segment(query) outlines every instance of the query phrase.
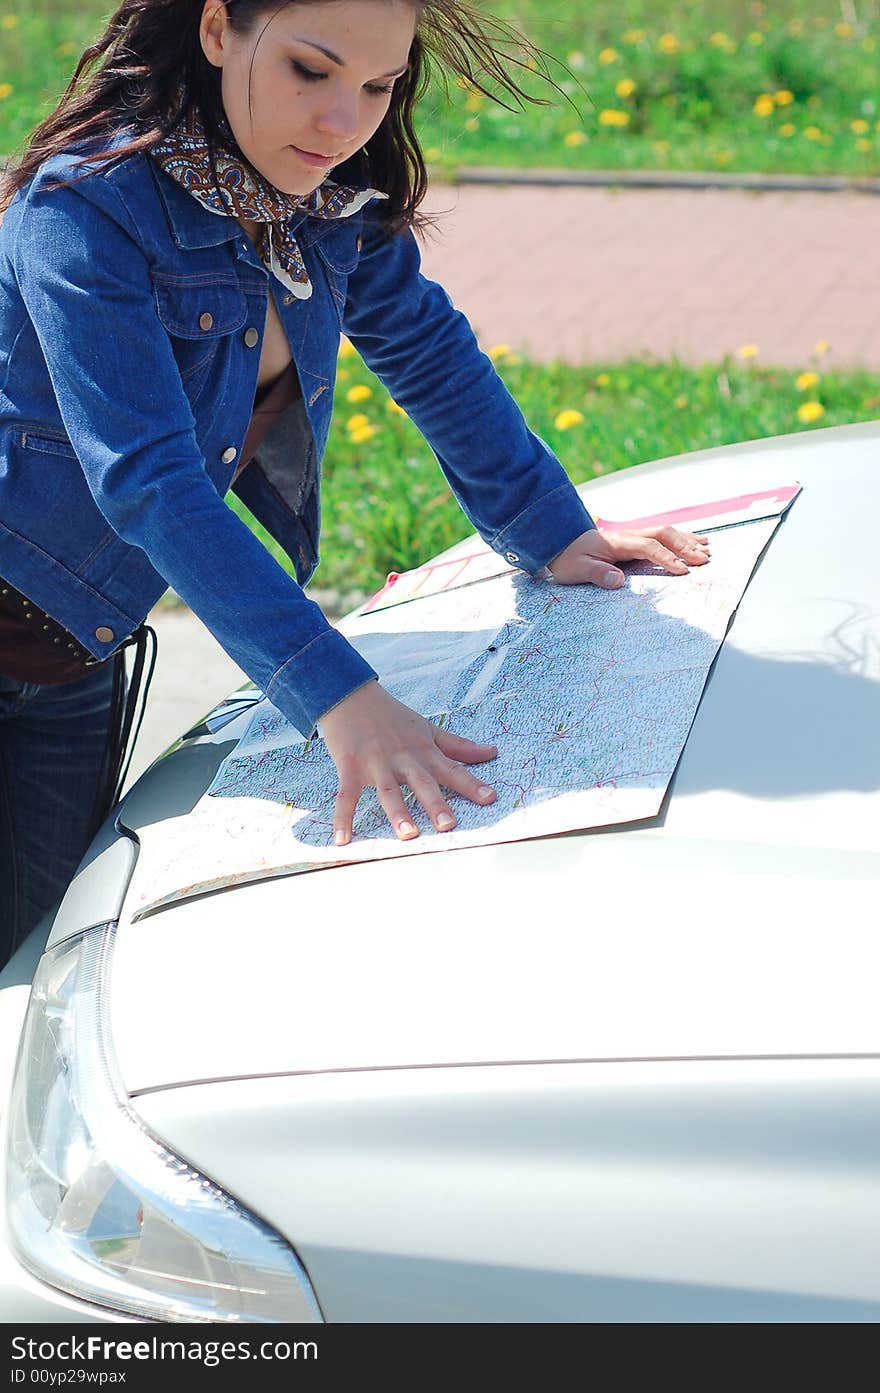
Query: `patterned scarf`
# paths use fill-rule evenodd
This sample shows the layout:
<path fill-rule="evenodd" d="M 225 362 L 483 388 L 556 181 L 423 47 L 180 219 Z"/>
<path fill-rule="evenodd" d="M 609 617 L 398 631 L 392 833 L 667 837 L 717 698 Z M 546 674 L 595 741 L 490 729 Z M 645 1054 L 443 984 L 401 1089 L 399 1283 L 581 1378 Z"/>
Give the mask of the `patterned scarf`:
<path fill-rule="evenodd" d="M 259 222 L 257 251 L 265 267 L 300 300 L 310 298 L 312 287 L 295 237 L 287 222 L 297 212 L 320 218 L 349 217 L 373 198 L 387 198 L 386 194 L 371 188 L 361 190 L 326 179 L 317 189 L 306 195 L 286 195 L 262 177 L 242 156 L 232 153 L 232 136 L 225 132 L 231 148 L 215 147 L 212 160 L 201 117 L 194 105 L 190 107 L 182 124 L 150 150 L 155 162 L 205 208 L 215 214 Z"/>

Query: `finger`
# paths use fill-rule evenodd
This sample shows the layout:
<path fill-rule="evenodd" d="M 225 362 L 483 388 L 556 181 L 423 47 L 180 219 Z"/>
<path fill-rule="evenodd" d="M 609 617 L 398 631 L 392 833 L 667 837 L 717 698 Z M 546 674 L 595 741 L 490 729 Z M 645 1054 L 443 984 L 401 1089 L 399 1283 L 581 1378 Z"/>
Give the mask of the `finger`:
<path fill-rule="evenodd" d="M 356 808 L 363 786 L 353 781 L 341 781 L 335 802 L 333 825 L 333 833 L 334 843 L 339 846 L 346 845 L 351 841 L 353 820 Z"/>
<path fill-rule="evenodd" d="M 385 776 L 375 785 L 378 798 L 392 828 L 399 840 L 410 840 L 419 836 L 419 831 L 413 822 L 404 802 L 399 783 L 391 777 Z"/>
<path fill-rule="evenodd" d="M 482 782 L 462 765 L 447 759 L 441 759 L 433 772 L 442 785 L 479 805 L 488 805 L 495 801 L 497 795 L 495 790 L 491 785 Z"/>
<path fill-rule="evenodd" d="M 653 538 L 646 538 L 639 549 L 641 558 L 671 573 L 682 574 L 687 572 L 688 567 L 685 561 L 666 545 Z"/>
<path fill-rule="evenodd" d="M 465 764 L 482 763 L 497 757 L 498 750 L 496 745 L 478 743 L 450 731 L 435 728 L 434 741 L 443 754 L 452 759 Z"/>
<path fill-rule="evenodd" d="M 663 527 L 650 534 L 656 540 L 678 555 L 696 558 L 700 565 L 708 548 L 709 538 L 704 535 L 698 535 L 671 527 Z"/>
<path fill-rule="evenodd" d="M 456 824 L 457 820 L 443 794 L 437 781 L 424 769 L 415 769 L 407 773 L 407 784 L 425 811 L 437 832 L 449 832 Z"/>
<path fill-rule="evenodd" d="M 624 573 L 608 561 L 582 555 L 570 563 L 569 567 L 563 576 L 558 575 L 550 568 L 554 580 L 559 584 L 593 584 L 600 588 L 617 589 L 625 583 Z"/>

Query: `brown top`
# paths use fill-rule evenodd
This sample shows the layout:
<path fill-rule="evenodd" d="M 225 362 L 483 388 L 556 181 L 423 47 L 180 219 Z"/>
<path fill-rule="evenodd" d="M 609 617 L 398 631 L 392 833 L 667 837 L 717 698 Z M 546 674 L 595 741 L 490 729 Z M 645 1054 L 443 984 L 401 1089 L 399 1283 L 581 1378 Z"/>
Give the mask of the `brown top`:
<path fill-rule="evenodd" d="M 251 420 L 241 453 L 241 461 L 234 475 L 233 483 L 252 459 L 275 420 L 291 406 L 301 394 L 300 384 L 294 364 L 290 362 L 285 370 L 267 386 L 257 392 Z"/>
<path fill-rule="evenodd" d="M 54 685 L 79 680 L 103 660 L 97 660 L 64 628 L 12 586 L 0 578 L 0 674 L 18 681 Z M 285 371 L 257 396 L 234 481 L 251 460 L 274 422 L 301 394 L 295 366 L 291 363 Z"/>

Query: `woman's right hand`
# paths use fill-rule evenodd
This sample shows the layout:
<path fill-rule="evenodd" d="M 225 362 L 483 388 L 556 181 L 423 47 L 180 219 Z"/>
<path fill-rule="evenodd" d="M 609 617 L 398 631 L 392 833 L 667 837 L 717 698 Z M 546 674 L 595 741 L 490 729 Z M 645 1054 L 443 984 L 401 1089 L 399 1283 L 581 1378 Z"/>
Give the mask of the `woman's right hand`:
<path fill-rule="evenodd" d="M 376 681 L 369 681 L 320 718 L 320 728 L 340 778 L 334 817 L 334 839 L 336 846 L 350 843 L 355 809 L 364 788 L 375 787 L 380 802 L 398 839 L 409 840 L 419 835 L 404 802 L 401 785 L 408 785 L 439 833 L 452 830 L 457 820 L 442 791 L 441 785 L 485 807 L 496 799 L 495 789 L 481 782 L 464 765 L 489 761 L 497 756 L 497 747 L 477 743 L 435 726 L 386 692 Z"/>

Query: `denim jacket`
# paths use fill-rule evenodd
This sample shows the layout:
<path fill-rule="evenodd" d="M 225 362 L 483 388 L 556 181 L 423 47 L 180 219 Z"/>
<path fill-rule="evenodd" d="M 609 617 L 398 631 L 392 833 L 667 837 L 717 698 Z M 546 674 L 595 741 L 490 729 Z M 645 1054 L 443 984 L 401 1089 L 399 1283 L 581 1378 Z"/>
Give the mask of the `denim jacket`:
<path fill-rule="evenodd" d="M 303 214 L 294 227 L 314 289 L 309 299 L 296 299 L 265 269 L 237 221 L 210 213 L 142 154 L 85 177 L 69 155 L 51 159 L 11 204 L 0 227 L 0 574 L 66 627 L 97 658 L 108 657 L 141 622 L 169 584 L 200 617 L 235 661 L 302 733 L 311 732 L 320 716 L 376 674 L 302 590 L 318 563 L 320 465 L 330 425 L 340 329 L 429 441 L 457 499 L 481 536 L 512 563 L 535 573 L 593 523 L 559 462 L 533 433 L 445 290 L 423 277 L 413 234 L 387 235 L 370 204 L 348 219 L 323 220 Z M 298 581 L 290 577 L 224 501 L 252 414 L 268 294 L 272 294 L 289 341 L 303 393 L 235 483 L 235 491 L 292 560 Z"/>

